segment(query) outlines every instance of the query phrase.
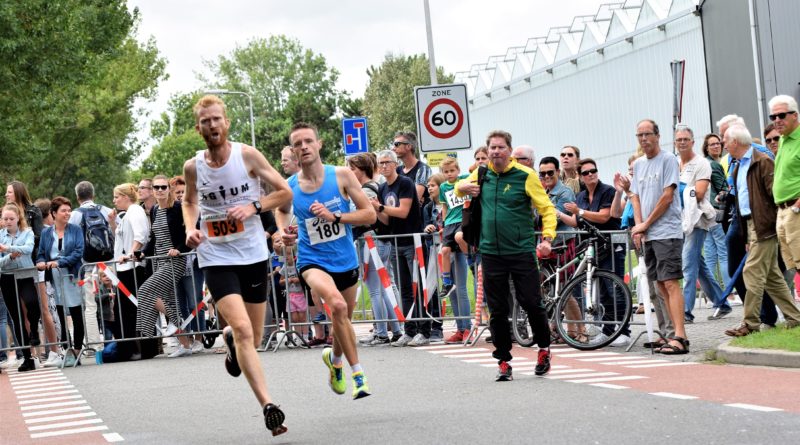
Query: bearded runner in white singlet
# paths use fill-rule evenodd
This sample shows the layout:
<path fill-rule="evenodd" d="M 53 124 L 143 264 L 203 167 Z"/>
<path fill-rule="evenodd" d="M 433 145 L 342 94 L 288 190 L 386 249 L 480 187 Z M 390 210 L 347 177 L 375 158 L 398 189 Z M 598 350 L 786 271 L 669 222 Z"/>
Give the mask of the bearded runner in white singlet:
<path fill-rule="evenodd" d="M 351 366 L 353 384 L 352 395 L 355 400 L 370 395 L 366 377 L 359 362 L 351 319 L 354 308 L 358 279 L 358 262 L 352 236 L 351 225 L 367 225 L 375 222 L 376 215 L 354 174 L 348 168 L 323 165 L 319 155 L 322 145 L 315 126 L 305 123 L 294 124 L 290 134 L 290 142 L 302 169 L 288 180 L 293 192 L 293 212 L 297 220 L 297 226 L 289 226 L 292 216 L 282 208 L 277 211 L 276 219 L 284 244 L 288 246 L 298 243 L 297 268 L 303 285 L 324 300 L 332 312 L 334 345 L 323 350 L 323 360 L 329 371 L 329 385 L 336 394 L 344 394 L 346 386 L 343 374 L 343 355 Z M 356 211 L 350 211 L 350 199 L 355 203 Z"/>
<path fill-rule="evenodd" d="M 263 333 L 267 291 L 268 253 L 265 235 L 258 216 L 262 210 L 277 208 L 290 211 L 292 195 L 288 185 L 272 167 L 261 153 L 253 147 L 227 140 L 230 122 L 227 118 L 224 102 L 216 96 L 206 94 L 194 107 L 196 129 L 205 140 L 207 148 L 184 164 L 186 187 L 182 208 L 186 225 L 187 245 L 196 248 L 199 264 L 217 309 L 229 324 L 222 333 L 229 352 L 224 363 L 228 372 L 236 378 L 243 372 L 262 408 L 266 427 L 275 435 L 288 431 L 283 424 L 286 415 L 271 401 L 262 367 L 256 349 Z M 260 197 L 260 180 L 272 187 L 274 191 L 265 197 Z M 199 228 L 195 227 L 199 217 Z"/>

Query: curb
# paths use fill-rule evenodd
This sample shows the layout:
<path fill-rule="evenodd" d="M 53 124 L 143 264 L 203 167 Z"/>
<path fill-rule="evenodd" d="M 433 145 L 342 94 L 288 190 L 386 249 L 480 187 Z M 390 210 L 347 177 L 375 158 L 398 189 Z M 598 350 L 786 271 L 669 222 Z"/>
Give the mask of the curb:
<path fill-rule="evenodd" d="M 729 363 L 746 365 L 779 367 L 794 368 L 800 368 L 800 353 L 777 350 L 761 349 L 749 349 L 730 346 L 730 340 L 719 345 L 716 349 L 716 357 Z"/>

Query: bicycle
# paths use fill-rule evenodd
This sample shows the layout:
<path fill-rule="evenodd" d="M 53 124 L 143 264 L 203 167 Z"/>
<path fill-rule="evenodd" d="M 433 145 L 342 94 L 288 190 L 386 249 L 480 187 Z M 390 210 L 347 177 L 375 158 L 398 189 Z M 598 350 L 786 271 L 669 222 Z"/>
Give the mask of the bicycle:
<path fill-rule="evenodd" d="M 543 268 L 545 276 L 541 281 L 542 291 L 542 301 L 548 312 L 548 318 L 566 344 L 578 350 L 590 350 L 602 348 L 612 343 L 622 332 L 622 328 L 630 319 L 632 307 L 632 295 L 630 290 L 621 278 L 611 271 L 597 268 L 598 252 L 606 251 L 613 255 L 611 241 L 595 227 L 584 220 L 580 220 L 581 228 L 588 233 L 588 237 L 575 249 L 579 254 L 572 260 L 554 270 Z M 515 299 L 512 314 L 512 329 L 519 344 L 523 346 L 531 346 L 534 340 L 525 312 Z M 575 274 L 560 288 L 560 277 L 563 272 L 577 264 Z"/>

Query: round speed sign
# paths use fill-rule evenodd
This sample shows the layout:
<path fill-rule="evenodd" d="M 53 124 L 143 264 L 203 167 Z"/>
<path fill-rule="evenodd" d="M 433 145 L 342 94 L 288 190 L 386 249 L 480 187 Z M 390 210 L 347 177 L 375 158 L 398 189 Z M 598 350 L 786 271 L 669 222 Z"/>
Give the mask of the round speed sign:
<path fill-rule="evenodd" d="M 432 135 L 438 138 L 445 139 L 452 137 L 460 131 L 464 122 L 463 112 L 458 104 L 453 100 L 446 98 L 439 98 L 430 103 L 426 108 L 424 114 L 423 121 L 426 128 Z"/>

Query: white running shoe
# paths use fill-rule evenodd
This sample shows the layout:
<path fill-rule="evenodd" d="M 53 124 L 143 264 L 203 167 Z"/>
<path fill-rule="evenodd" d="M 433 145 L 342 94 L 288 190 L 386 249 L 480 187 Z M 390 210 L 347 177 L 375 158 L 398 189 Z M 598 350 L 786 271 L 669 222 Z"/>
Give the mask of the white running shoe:
<path fill-rule="evenodd" d="M 413 347 L 429 345 L 431 340 L 423 335 L 423 334 L 419 333 L 408 343 L 408 346 Z"/>
<path fill-rule="evenodd" d="M 199 353 L 203 351 L 204 347 L 203 343 L 197 340 L 194 340 L 191 346 L 191 352 L 194 353 Z"/>
<path fill-rule="evenodd" d="M 41 366 L 45 368 L 52 367 L 61 367 L 64 361 L 63 356 L 50 350 L 47 360 Z"/>
<path fill-rule="evenodd" d="M 19 367 L 23 362 L 25 360 L 21 359 L 13 358 L 8 358 L 8 360 L 4 362 L 0 365 L 0 368 L 7 369 L 15 369 Z"/>
<path fill-rule="evenodd" d="M 171 353 L 168 357 L 172 358 L 188 356 L 192 355 L 192 349 L 190 348 L 185 348 L 181 345 L 180 345 L 177 350 Z"/>
<path fill-rule="evenodd" d="M 169 337 L 173 335 L 178 331 L 178 327 L 171 323 L 169 323 L 167 327 L 165 329 L 161 329 L 159 328 L 161 335 L 165 337 Z"/>
<path fill-rule="evenodd" d="M 618 336 L 610 345 L 612 347 L 627 347 L 631 342 L 631 338 L 628 336 L 623 334 L 623 335 Z"/>

